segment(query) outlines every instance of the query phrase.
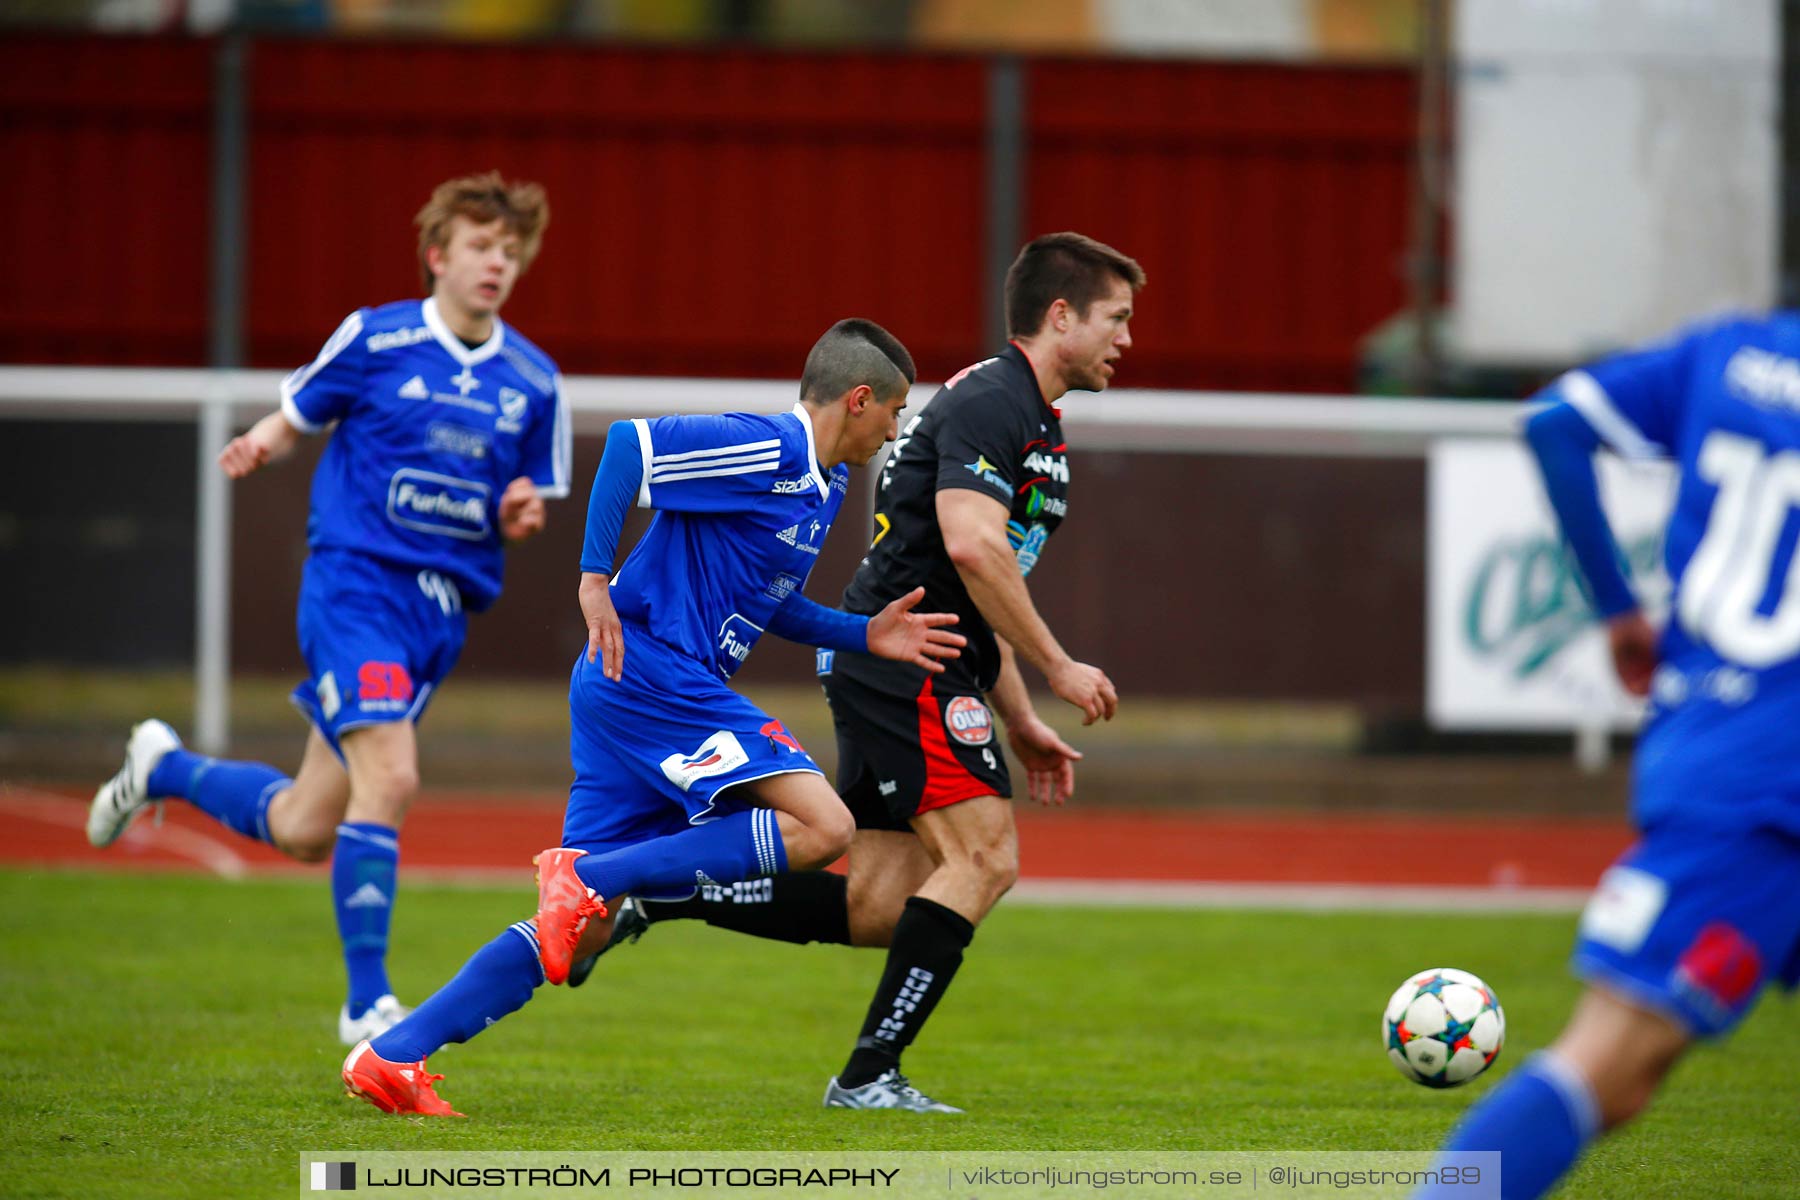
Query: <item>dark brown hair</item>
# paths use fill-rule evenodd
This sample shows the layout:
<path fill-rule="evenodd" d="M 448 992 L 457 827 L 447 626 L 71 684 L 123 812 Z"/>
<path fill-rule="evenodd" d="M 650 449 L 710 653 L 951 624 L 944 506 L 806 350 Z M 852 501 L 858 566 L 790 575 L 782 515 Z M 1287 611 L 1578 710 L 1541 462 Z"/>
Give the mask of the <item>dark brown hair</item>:
<path fill-rule="evenodd" d="M 1076 232 L 1057 232 L 1034 239 L 1023 248 L 1006 273 L 1004 300 L 1009 338 L 1029 337 L 1039 332 L 1050 307 L 1058 299 L 1064 300 L 1081 317 L 1118 279 L 1127 282 L 1134 292 L 1146 286 L 1146 274 L 1135 260 L 1102 243 Z"/>

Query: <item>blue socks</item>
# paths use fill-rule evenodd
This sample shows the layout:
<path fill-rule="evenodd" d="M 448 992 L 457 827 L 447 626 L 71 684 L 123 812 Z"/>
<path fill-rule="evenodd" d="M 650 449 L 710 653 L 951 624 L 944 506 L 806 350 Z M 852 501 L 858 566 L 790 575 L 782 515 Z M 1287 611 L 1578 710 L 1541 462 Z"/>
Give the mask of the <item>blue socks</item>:
<path fill-rule="evenodd" d="M 268 843 L 267 807 L 276 794 L 293 783 L 290 778 L 267 764 L 215 759 L 177 748 L 163 755 L 148 777 L 147 790 L 152 797 L 177 797 L 187 800 L 225 826 L 245 836 Z"/>
<path fill-rule="evenodd" d="M 523 1006 L 543 979 L 534 924 L 519 921 L 475 953 L 447 984 L 417 1007 L 404 1021 L 371 1041 L 376 1055 L 390 1062 L 409 1063 L 420 1061 L 448 1043 L 464 1043 L 496 1021 Z"/>
<path fill-rule="evenodd" d="M 787 868 L 787 857 L 773 810 L 759 808 L 737 813 L 673 834 L 602 854 L 586 854 L 576 860 L 574 867 L 577 876 L 604 899 L 628 893 L 678 891 L 707 881 L 726 884 L 779 873 Z"/>
<path fill-rule="evenodd" d="M 1550 1051 L 1533 1057 L 1468 1112 L 1442 1149 L 1446 1151 L 1501 1151 L 1501 1194 L 1504 1200 L 1534 1200 L 1548 1192 L 1576 1161 L 1583 1150 L 1600 1132 L 1600 1116 L 1595 1096 L 1577 1071 Z M 1430 1200 L 1466 1193 L 1466 1188 L 1445 1187 L 1439 1190 L 1428 1187 L 1415 1193 L 1414 1200 Z"/>
<path fill-rule="evenodd" d="M 397 879 L 398 850 L 397 829 L 371 822 L 347 822 L 340 825 L 332 859 L 330 883 L 349 981 L 348 1009 L 352 1017 L 359 1016 L 391 989 L 384 964 Z"/>

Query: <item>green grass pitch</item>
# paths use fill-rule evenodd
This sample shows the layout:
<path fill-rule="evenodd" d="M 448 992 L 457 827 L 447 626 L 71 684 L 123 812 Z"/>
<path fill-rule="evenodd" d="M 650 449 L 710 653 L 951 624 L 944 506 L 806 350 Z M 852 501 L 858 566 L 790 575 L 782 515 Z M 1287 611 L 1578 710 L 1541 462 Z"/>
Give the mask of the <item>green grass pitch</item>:
<path fill-rule="evenodd" d="M 1001 907 L 980 931 L 954 988 L 906 1062 L 925 1090 L 971 1110 L 964 1118 L 826 1111 L 818 1098 L 852 1041 L 882 960 L 878 952 L 765 943 L 687 923 L 665 925 L 608 958 L 584 990 L 541 989 L 530 1006 L 476 1040 L 433 1057 L 442 1093 L 472 1119 L 441 1122 L 389 1117 L 340 1093 L 334 1021 L 341 976 L 324 879 L 237 883 L 175 877 L 0 871 L 0 1047 L 0 1196 L 289 1196 L 302 1150 L 1395 1150 L 1431 1148 L 1470 1101 L 1555 1033 L 1576 992 L 1562 965 L 1573 930 L 1572 916 L 1489 917 Z M 1766 1197 L 1800 1195 L 1800 1086 L 1794 1053 L 1800 1021 L 1785 998 L 1769 997 L 1730 1043 L 1692 1055 L 1647 1118 L 1593 1152 L 1563 1197 Z M 1442 1094 L 1404 1082 L 1384 1057 L 1377 1036 L 1381 1005 L 1409 972 L 1447 964 L 1480 972 L 1501 995 L 1510 1041 L 1490 1077 Z M 417 1001 L 533 902 L 526 880 L 514 890 L 403 889 L 394 930 L 394 982 L 403 999 Z"/>

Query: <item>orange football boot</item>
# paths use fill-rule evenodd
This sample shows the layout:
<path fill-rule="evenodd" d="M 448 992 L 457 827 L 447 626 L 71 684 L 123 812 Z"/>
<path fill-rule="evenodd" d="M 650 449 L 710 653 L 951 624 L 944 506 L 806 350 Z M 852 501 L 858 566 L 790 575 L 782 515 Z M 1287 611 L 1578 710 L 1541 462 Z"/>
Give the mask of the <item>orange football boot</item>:
<path fill-rule="evenodd" d="M 536 921 L 540 960 L 547 982 L 554 985 L 564 984 L 569 977 L 574 951 L 592 917 L 604 918 L 609 914 L 603 900 L 582 881 L 574 870 L 574 862 L 587 851 L 555 847 L 534 856 L 540 895 Z"/>
<path fill-rule="evenodd" d="M 464 1117 L 436 1094 L 433 1085 L 444 1076 L 427 1072 L 425 1060 L 407 1064 L 393 1063 L 383 1059 L 373 1051 L 369 1040 L 365 1039 L 352 1049 L 344 1062 L 341 1073 L 348 1094 L 362 1098 L 384 1112 L 456 1117 Z"/>

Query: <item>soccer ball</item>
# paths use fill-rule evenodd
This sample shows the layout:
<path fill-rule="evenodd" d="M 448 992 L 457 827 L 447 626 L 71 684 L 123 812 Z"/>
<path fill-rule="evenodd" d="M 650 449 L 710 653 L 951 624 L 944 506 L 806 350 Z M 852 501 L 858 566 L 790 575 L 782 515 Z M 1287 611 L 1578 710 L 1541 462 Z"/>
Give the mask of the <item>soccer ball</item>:
<path fill-rule="evenodd" d="M 1434 968 L 1414 974 L 1390 997 L 1381 1023 L 1384 1046 L 1397 1069 L 1410 1080 L 1434 1088 L 1454 1087 L 1477 1077 L 1494 1061 L 1502 1047 L 1505 1031 L 1505 1015 L 1493 991 L 1480 978 L 1468 972 L 1450 968 Z"/>

